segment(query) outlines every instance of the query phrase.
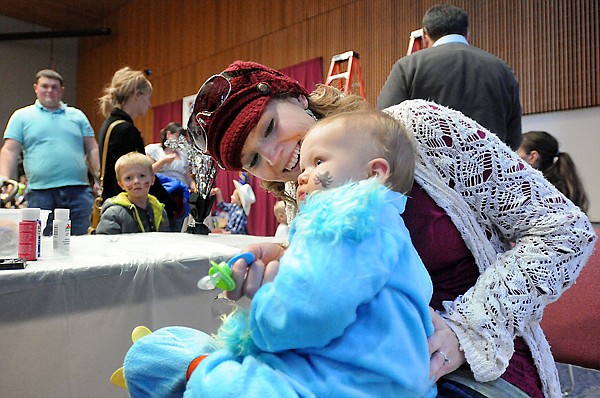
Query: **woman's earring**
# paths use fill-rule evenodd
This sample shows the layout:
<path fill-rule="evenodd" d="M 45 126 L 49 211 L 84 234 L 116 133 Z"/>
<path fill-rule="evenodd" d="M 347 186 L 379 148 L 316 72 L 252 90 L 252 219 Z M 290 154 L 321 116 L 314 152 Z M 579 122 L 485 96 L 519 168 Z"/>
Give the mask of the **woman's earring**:
<path fill-rule="evenodd" d="M 308 115 L 314 120 L 317 121 L 317 117 L 315 115 L 312 111 L 311 109 L 307 108 L 305 110 Z"/>

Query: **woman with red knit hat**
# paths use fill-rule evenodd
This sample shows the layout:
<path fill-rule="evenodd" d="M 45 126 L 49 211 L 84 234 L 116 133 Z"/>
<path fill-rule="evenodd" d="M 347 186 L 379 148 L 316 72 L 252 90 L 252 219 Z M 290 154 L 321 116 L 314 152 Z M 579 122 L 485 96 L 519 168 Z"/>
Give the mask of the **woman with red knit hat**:
<path fill-rule="evenodd" d="M 545 306 L 554 301 L 572 284 L 592 251 L 595 235 L 587 217 L 539 174 L 535 172 L 493 134 L 459 112 L 422 100 L 410 100 L 384 110 L 403 123 L 416 139 L 418 156 L 413 187 L 403 217 L 416 247 L 432 278 L 434 290 L 432 303 L 435 332 L 429 339 L 431 375 L 438 381 L 438 395 L 463 397 L 506 396 L 558 397 L 561 393 L 555 364 L 539 323 Z M 220 167 L 230 170 L 245 170 L 263 180 L 266 188 L 286 201 L 288 209 L 294 210 L 295 185 L 301 172 L 298 164 L 300 148 L 306 132 L 317 120 L 336 113 L 369 107 L 361 97 L 343 94 L 334 88 L 319 86 L 311 95 L 296 81 L 277 71 L 257 63 L 236 61 L 222 72 L 207 79 L 198 92 L 188 128 L 196 146 L 211 155 Z M 275 278 L 280 257 L 285 249 L 275 244 L 259 244 L 248 247 L 257 259 L 249 269 L 244 260 L 237 260 L 232 269 L 237 288 L 227 295 L 232 299 L 251 298 L 261 285 Z"/>

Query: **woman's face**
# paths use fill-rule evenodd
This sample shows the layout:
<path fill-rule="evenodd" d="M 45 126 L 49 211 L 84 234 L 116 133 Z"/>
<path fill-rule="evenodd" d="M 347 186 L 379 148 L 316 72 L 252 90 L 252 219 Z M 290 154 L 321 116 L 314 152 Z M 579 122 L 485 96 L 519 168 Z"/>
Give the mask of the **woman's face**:
<path fill-rule="evenodd" d="M 143 116 L 151 106 L 151 100 L 150 102 L 151 93 L 138 93 L 137 95 L 136 93 L 138 107 L 138 111 L 139 115 Z"/>
<path fill-rule="evenodd" d="M 255 176 L 266 181 L 278 181 L 282 182 L 295 181 L 300 173 L 299 162 L 300 145 L 309 128 L 316 122 L 306 113 L 307 101 L 305 97 L 296 98 L 274 99 L 268 102 L 263 113 L 256 126 L 250 133 L 242 150 L 242 162 L 243 168 Z"/>

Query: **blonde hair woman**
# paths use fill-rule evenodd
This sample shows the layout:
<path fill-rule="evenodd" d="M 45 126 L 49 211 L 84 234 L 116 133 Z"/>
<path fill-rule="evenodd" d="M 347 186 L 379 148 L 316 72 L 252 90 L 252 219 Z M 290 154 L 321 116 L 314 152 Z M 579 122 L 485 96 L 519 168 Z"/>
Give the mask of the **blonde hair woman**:
<path fill-rule="evenodd" d="M 134 119 L 145 114 L 151 106 L 150 98 L 152 94 L 152 85 L 143 72 L 134 70 L 129 67 L 123 67 L 115 72 L 110 84 L 105 87 L 103 96 L 98 99 L 100 111 L 106 118 L 99 132 L 100 158 L 104 156 L 105 141 L 109 128 L 111 129 L 107 144 L 106 163 L 104 173 L 102 198 L 106 199 L 116 195 L 122 191 L 118 184 L 115 171 L 115 163 L 123 155 L 133 151 L 145 153 L 144 142 L 141 133 L 134 125 Z M 149 192 L 163 203 L 170 219 L 172 217 L 174 208 L 173 200 L 157 179 Z"/>

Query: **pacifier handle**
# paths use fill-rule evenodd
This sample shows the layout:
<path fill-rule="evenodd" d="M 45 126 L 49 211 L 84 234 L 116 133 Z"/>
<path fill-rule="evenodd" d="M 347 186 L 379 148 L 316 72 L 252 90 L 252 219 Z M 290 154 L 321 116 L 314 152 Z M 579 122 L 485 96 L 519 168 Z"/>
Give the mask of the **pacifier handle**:
<path fill-rule="evenodd" d="M 208 275 L 200 279 L 197 286 L 203 290 L 211 290 L 216 287 L 224 291 L 231 291 L 235 289 L 235 282 L 232 277 L 232 273 L 231 268 L 236 261 L 240 259 L 244 259 L 249 267 L 255 260 L 253 253 L 245 252 L 232 257 L 227 263 L 223 262 L 217 263 L 211 260 L 211 266 L 209 270 Z"/>

